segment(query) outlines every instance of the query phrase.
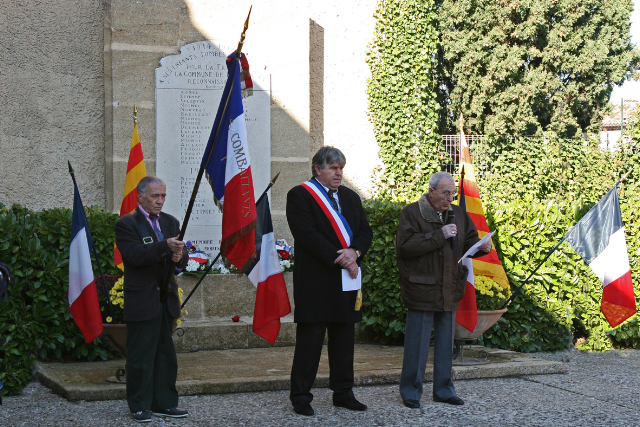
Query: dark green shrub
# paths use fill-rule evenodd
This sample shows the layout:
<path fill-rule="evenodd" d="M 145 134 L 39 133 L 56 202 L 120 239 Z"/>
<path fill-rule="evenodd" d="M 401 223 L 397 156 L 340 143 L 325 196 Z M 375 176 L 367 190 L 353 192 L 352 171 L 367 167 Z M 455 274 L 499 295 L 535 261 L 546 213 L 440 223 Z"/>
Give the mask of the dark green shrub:
<path fill-rule="evenodd" d="M 372 330 L 383 343 L 387 343 L 394 339 L 402 338 L 405 330 L 406 311 L 401 300 L 396 255 L 396 233 L 401 210 L 405 205 L 401 203 L 375 200 L 364 201 L 364 207 L 373 231 L 373 242 L 363 263 L 363 328 Z"/>
<path fill-rule="evenodd" d="M 108 348 L 97 340 L 90 344 L 86 343 L 67 308 L 68 271 L 70 236 L 71 210 L 62 208 L 34 212 L 16 205 L 11 208 L 0 206 L 0 259 L 11 266 L 14 279 L 6 300 L 0 304 L 0 342 L 4 345 L 0 350 L 0 378 L 5 386 L 3 392 L 8 395 L 18 392 L 31 378 L 31 364 L 35 357 L 46 359 L 72 359 L 93 360 L 97 358 L 106 359 L 113 355 Z M 95 206 L 85 209 L 104 273 L 118 272 L 111 258 L 114 240 L 114 224 L 118 217 Z"/>

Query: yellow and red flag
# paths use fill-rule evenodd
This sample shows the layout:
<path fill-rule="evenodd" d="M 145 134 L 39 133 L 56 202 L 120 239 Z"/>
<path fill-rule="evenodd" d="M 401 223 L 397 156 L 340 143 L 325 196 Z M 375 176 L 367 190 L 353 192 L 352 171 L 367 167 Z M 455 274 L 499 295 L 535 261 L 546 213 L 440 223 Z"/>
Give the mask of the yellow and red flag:
<path fill-rule="evenodd" d="M 490 232 L 485 216 L 475 176 L 472 159 L 465 135 L 461 124 L 460 131 L 461 144 L 460 163 L 460 169 L 461 181 L 459 185 L 461 189 L 459 205 L 465 208 L 477 229 L 480 239 Z M 499 259 L 494 245 L 487 255 L 473 259 L 473 275 L 490 277 L 504 289 L 509 289 L 509 283 L 504 269 Z M 456 318 L 457 322 L 468 329 L 474 330 L 477 320 L 477 310 L 475 302 L 475 291 L 473 277 L 470 273 L 471 281 L 461 302 Z"/>
<path fill-rule="evenodd" d="M 146 171 L 142 149 L 138 133 L 137 118 L 134 121 L 134 127 L 131 144 L 127 168 L 127 172 L 124 186 L 123 199 L 120 211 L 120 216 L 133 212 L 138 205 L 137 194 L 137 185 L 142 178 L 146 176 Z M 114 243 L 114 251 L 113 258 L 117 267 L 124 271 L 122 258 L 120 252 Z"/>

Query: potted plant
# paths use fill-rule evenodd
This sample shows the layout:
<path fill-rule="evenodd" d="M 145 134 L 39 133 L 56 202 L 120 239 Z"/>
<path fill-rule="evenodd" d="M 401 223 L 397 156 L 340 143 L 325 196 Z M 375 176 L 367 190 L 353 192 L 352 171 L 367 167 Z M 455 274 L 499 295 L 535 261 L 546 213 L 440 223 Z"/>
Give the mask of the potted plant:
<path fill-rule="evenodd" d="M 509 285 L 502 286 L 498 283 L 488 276 L 474 275 L 475 284 L 476 302 L 478 313 L 478 321 L 475 329 L 470 331 L 456 323 L 455 328 L 455 338 L 460 339 L 470 340 L 477 338 L 496 323 L 507 310 L 506 308 L 501 309 L 511 294 Z"/>

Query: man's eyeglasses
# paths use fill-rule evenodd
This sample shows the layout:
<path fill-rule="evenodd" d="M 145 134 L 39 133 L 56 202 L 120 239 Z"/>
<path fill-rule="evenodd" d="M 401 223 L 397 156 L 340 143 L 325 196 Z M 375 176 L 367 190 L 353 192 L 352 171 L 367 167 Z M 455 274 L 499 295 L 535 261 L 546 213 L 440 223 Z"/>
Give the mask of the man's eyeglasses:
<path fill-rule="evenodd" d="M 455 199 L 456 198 L 458 194 L 457 190 L 452 193 L 448 191 L 441 191 L 437 189 L 434 188 L 435 191 L 437 191 L 445 197 L 448 198 L 450 197 Z"/>

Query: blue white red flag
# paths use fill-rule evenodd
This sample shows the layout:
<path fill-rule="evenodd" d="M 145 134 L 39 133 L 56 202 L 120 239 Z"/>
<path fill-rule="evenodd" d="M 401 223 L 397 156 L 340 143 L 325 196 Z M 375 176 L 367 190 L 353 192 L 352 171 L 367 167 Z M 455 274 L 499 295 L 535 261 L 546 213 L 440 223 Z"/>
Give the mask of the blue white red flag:
<path fill-rule="evenodd" d="M 246 127 L 241 95 L 241 64 L 233 52 L 227 59 L 228 77 L 214 124 L 201 164 L 213 189 L 214 199 L 223 212 L 221 249 L 223 256 L 239 269 L 243 270 L 255 251 L 255 233 L 252 232 L 256 225 L 256 213 Z"/>
<path fill-rule="evenodd" d="M 604 285 L 601 307 L 601 311 L 611 326 L 615 327 L 637 312 L 623 223 L 620 210 L 616 184 L 567 234 L 565 238 L 591 268 Z"/>
<path fill-rule="evenodd" d="M 270 212 L 268 195 L 266 194 L 258 200 L 256 207 L 257 215 L 257 225 L 255 230 L 256 256 L 246 270 L 246 274 L 253 285 L 257 288 L 252 331 L 273 345 L 276 340 L 280 329 L 280 318 L 290 313 L 291 309 L 285 281 L 279 263 Z"/>
<path fill-rule="evenodd" d="M 86 341 L 90 343 L 102 333 L 103 328 L 90 254 L 89 247 L 93 244 L 84 210 L 78 189 L 74 178 L 74 200 L 71 231 L 71 239 L 69 261 L 69 286 L 68 290 L 69 308 L 72 316 L 82 333 Z"/>

